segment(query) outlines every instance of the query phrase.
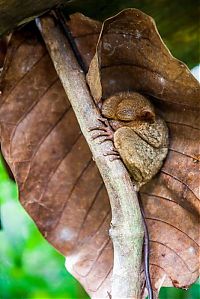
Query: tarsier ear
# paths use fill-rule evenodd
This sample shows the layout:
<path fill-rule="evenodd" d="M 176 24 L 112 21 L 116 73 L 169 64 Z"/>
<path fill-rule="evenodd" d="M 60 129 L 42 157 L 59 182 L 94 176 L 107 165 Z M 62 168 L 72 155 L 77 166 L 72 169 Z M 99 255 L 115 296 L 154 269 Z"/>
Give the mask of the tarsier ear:
<path fill-rule="evenodd" d="M 143 120 L 151 122 L 155 121 L 155 115 L 154 111 L 153 111 L 150 109 L 146 108 L 142 110 L 140 115 L 140 119 Z"/>

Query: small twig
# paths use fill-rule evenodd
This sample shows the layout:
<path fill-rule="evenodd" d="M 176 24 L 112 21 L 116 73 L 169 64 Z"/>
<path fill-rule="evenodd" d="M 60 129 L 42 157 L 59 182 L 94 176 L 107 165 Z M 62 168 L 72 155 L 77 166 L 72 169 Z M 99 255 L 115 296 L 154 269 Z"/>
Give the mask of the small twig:
<path fill-rule="evenodd" d="M 64 32 L 67 37 L 71 47 L 73 49 L 73 53 L 74 53 L 77 60 L 81 68 L 84 72 L 86 75 L 86 66 L 83 61 L 79 51 L 78 52 L 77 46 L 71 33 L 69 29 L 68 28 L 67 24 L 65 20 L 65 17 L 61 9 L 59 8 L 58 7 L 55 11 L 58 18 L 62 26 L 62 28 Z"/>
<path fill-rule="evenodd" d="M 143 219 L 144 229 L 144 268 L 146 283 L 146 285 L 148 293 L 148 299 L 153 299 L 153 292 L 151 280 L 150 274 L 149 263 L 150 245 L 149 234 L 144 211 L 143 207 L 140 193 L 138 191 L 138 197 L 141 211 Z"/>
<path fill-rule="evenodd" d="M 101 116 L 89 92 L 84 74 L 76 60 L 70 45 L 62 31 L 53 18 L 48 16 L 38 19 L 36 22 L 46 44 L 53 62 L 56 70 L 65 90 L 76 116 L 83 134 L 91 150 L 94 159 L 97 165 L 103 179 L 108 192 L 112 211 L 112 222 L 110 232 L 112 238 L 114 250 L 114 259 L 112 283 L 112 299 L 120 298 L 133 299 L 140 299 L 141 285 L 140 277 L 143 240 L 144 232 L 141 214 L 136 191 L 134 189 L 132 182 L 128 173 L 122 162 L 118 160 L 110 162 L 108 157 L 104 154 L 112 149 L 113 145 L 111 141 L 107 141 L 103 144 L 99 144 L 98 140 L 93 140 L 91 131 L 89 133 L 89 129 L 103 124 L 98 120 Z"/>

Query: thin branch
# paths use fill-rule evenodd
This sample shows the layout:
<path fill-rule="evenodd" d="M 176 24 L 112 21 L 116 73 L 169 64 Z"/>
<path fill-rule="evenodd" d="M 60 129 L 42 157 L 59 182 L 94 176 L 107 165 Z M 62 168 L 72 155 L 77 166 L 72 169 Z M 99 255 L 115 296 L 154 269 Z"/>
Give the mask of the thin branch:
<path fill-rule="evenodd" d="M 98 119 L 101 115 L 95 105 L 88 88 L 84 74 L 76 60 L 73 52 L 68 41 L 54 19 L 50 16 L 39 18 L 36 22 L 45 42 L 59 77 L 61 81 L 78 120 L 82 132 L 89 146 L 95 161 L 106 186 L 109 196 L 112 212 L 112 219 L 110 233 L 113 242 L 114 252 L 114 261 L 112 283 L 112 299 L 120 298 L 139 299 L 141 296 L 140 292 L 141 284 L 140 277 L 142 253 L 144 231 L 141 214 L 136 191 L 128 173 L 123 164 L 120 160 L 115 160 L 111 162 L 108 157 L 103 156 L 112 149 L 112 143 L 110 140 L 100 145 L 98 140 L 93 140 L 92 133 L 88 130 L 92 127 L 102 125 Z"/>

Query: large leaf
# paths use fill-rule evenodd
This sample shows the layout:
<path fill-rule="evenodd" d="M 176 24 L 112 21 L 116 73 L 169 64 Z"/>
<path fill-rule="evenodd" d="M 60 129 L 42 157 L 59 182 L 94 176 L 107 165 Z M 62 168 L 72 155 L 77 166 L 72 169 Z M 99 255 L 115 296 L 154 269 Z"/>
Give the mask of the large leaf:
<path fill-rule="evenodd" d="M 187 221 L 182 222 L 182 208 L 196 215 L 199 213 L 199 146 L 200 136 L 199 131 L 200 111 L 200 86 L 198 82 L 191 74 L 188 68 L 180 61 L 174 58 L 161 40 L 153 20 L 147 15 L 136 9 L 128 9 L 105 21 L 98 41 L 96 53 L 91 63 L 88 75 L 88 81 L 93 95 L 96 102 L 113 95 L 118 92 L 131 91 L 137 91 L 149 95 L 154 103 L 158 113 L 164 118 L 168 125 L 170 134 L 170 146 L 168 156 L 159 175 L 147 185 L 142 188 L 142 197 L 145 204 L 147 220 L 150 231 L 152 259 L 154 265 L 151 270 L 152 275 L 169 276 L 174 286 L 181 287 L 187 286 L 186 273 L 177 267 L 178 273 L 172 268 L 175 258 L 183 262 L 187 260 L 184 256 L 188 244 L 186 240 L 188 236 L 186 225 Z M 184 255 L 180 250 L 179 245 L 184 248 Z M 162 254 L 171 258 L 162 259 Z M 178 231 L 183 232 L 180 237 Z M 179 272 L 179 279 L 175 278 Z M 161 275 L 162 271 L 166 273 Z"/>
<path fill-rule="evenodd" d="M 3 94 L 0 99 L 0 115 L 1 141 L 2 151 L 14 174 L 19 188 L 20 201 L 34 220 L 46 239 L 50 242 L 67 257 L 67 268 L 83 285 L 92 297 L 108 297 L 107 293 L 110 289 L 110 280 L 112 272 L 113 254 L 111 241 L 108 235 L 110 219 L 110 207 L 106 191 L 78 125 L 73 112 L 55 72 L 49 57 L 43 45 L 34 30 L 24 28 L 13 36 L 7 57 L 3 82 Z M 196 211 L 197 199 L 197 178 L 198 164 L 195 159 L 198 149 L 197 136 L 199 132 L 196 112 L 174 110 L 167 103 L 157 105 L 170 126 L 171 140 L 171 150 L 162 172 L 147 186 L 143 190 L 142 195 L 151 238 L 151 272 L 155 289 L 159 289 L 160 285 L 175 285 L 179 287 L 187 287 L 196 280 L 198 273 L 197 261 L 198 257 L 198 232 Z M 74 15 L 70 23 L 71 29 L 79 49 L 84 55 L 84 61 L 89 63 L 93 55 L 100 25 L 80 15 Z M 173 171 L 181 171 L 177 179 Z"/>

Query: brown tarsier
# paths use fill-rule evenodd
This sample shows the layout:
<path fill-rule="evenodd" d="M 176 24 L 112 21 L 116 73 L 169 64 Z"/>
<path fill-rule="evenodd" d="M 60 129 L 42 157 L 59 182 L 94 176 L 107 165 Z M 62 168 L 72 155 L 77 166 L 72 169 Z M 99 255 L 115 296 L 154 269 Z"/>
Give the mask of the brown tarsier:
<path fill-rule="evenodd" d="M 142 185 L 148 182 L 161 168 L 168 151 L 168 130 L 164 120 L 155 114 L 154 107 L 147 98 L 140 94 L 135 92 L 122 92 L 114 95 L 103 101 L 101 110 L 103 116 L 109 119 L 109 123 L 114 132 L 114 145 L 133 179 L 138 190 Z"/>
<path fill-rule="evenodd" d="M 103 135 L 113 136 L 114 146 L 122 159 L 134 181 L 137 191 L 144 184 L 151 180 L 152 177 L 157 174 L 161 168 L 168 151 L 168 129 L 163 119 L 156 115 L 154 108 L 150 101 L 144 96 L 135 92 L 121 92 L 123 93 L 118 93 L 104 100 L 101 108 L 101 112 L 104 117 L 109 120 L 107 128 L 102 128 L 105 132 Z M 145 237 L 144 238 L 144 268 L 149 299 L 153 299 L 153 292 L 149 269 L 149 235 L 141 200 L 141 198 L 139 201 L 144 224 Z M 139 192 L 138 195 L 140 197 Z"/>

